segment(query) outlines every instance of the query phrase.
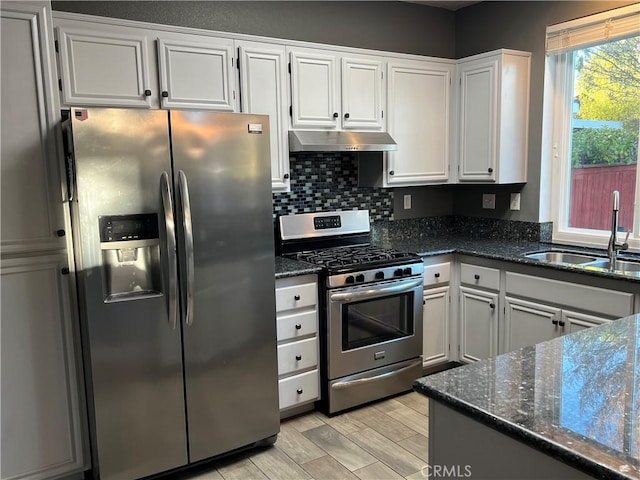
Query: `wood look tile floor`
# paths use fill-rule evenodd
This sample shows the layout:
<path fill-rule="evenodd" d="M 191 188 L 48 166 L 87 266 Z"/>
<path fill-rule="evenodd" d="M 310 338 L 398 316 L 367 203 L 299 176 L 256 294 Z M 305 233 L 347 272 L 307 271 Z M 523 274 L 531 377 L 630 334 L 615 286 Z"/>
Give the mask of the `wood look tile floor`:
<path fill-rule="evenodd" d="M 221 459 L 209 465 L 207 470 L 192 474 L 187 479 L 192 480 L 379 480 L 405 479 L 414 480 L 426 478 L 422 472 L 428 461 L 428 445 L 427 398 L 415 392 L 411 392 L 332 417 L 328 417 L 316 411 L 282 421 L 280 434 L 274 446 L 240 453 Z"/>

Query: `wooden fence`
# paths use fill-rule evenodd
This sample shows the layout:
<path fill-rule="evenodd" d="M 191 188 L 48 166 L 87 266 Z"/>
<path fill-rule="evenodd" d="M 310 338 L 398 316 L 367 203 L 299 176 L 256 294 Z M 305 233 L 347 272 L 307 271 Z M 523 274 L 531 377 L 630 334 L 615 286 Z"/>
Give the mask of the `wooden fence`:
<path fill-rule="evenodd" d="M 636 171 L 636 164 L 627 164 L 623 165 L 600 165 L 577 167 L 572 168 L 571 175 L 571 197 L 569 217 L 569 226 L 573 227 L 606 230 L 610 230 L 612 213 L 612 192 L 617 189 L 620 193 L 619 230 L 630 231 L 633 226 L 633 213 L 635 193 Z"/>

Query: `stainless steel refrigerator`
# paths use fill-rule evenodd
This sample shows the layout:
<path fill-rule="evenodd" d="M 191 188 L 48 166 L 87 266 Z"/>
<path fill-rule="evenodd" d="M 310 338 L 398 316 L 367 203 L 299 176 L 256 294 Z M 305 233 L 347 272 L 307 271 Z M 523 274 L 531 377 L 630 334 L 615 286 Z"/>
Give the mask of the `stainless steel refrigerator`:
<path fill-rule="evenodd" d="M 72 216 L 88 398 L 94 476 L 104 479 L 134 479 L 180 467 L 257 443 L 271 444 L 279 431 L 274 283 L 274 248 L 270 177 L 269 128 L 267 116 L 211 112 L 90 108 L 71 110 L 66 137 L 72 194 Z"/>

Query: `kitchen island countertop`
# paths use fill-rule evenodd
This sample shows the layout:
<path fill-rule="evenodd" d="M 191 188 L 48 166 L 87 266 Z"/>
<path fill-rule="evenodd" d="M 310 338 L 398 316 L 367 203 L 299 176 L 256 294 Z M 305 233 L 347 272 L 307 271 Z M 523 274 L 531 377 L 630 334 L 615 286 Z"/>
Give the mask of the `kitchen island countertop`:
<path fill-rule="evenodd" d="M 640 479 L 640 315 L 634 315 L 614 322 L 578 332 L 481 361 L 418 379 L 414 384 L 415 390 L 477 421 L 594 477 L 612 479 Z"/>

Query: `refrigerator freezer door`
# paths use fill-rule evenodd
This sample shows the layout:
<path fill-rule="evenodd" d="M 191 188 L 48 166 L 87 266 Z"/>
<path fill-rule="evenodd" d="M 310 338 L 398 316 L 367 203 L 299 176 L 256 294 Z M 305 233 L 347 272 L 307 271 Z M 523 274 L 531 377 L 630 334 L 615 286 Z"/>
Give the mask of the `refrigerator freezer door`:
<path fill-rule="evenodd" d="M 275 317 L 274 243 L 270 178 L 269 129 L 267 116 L 238 114 L 170 111 L 175 185 L 174 191 L 188 194 L 188 206 L 176 195 L 178 236 L 181 263 L 182 295 L 182 319 L 190 461 L 196 461 L 247 445 L 277 434 L 279 430 Z M 184 267 L 193 264 L 193 281 L 185 281 L 189 274 Z M 184 185 L 178 180 L 184 176 Z"/>
<path fill-rule="evenodd" d="M 85 359 L 90 365 L 91 378 L 88 384 L 95 426 L 92 430 L 94 457 L 103 480 L 139 478 L 184 465 L 188 462 L 181 350 L 181 329 L 172 327 L 168 313 L 170 284 L 166 274 L 168 265 L 161 183 L 162 173 L 171 171 L 167 111 L 110 109 L 73 109 L 72 120 L 78 197 L 73 205 L 74 239 L 77 244 L 77 264 L 82 306 Z M 134 238 L 142 229 L 146 232 L 144 240 Z"/>

